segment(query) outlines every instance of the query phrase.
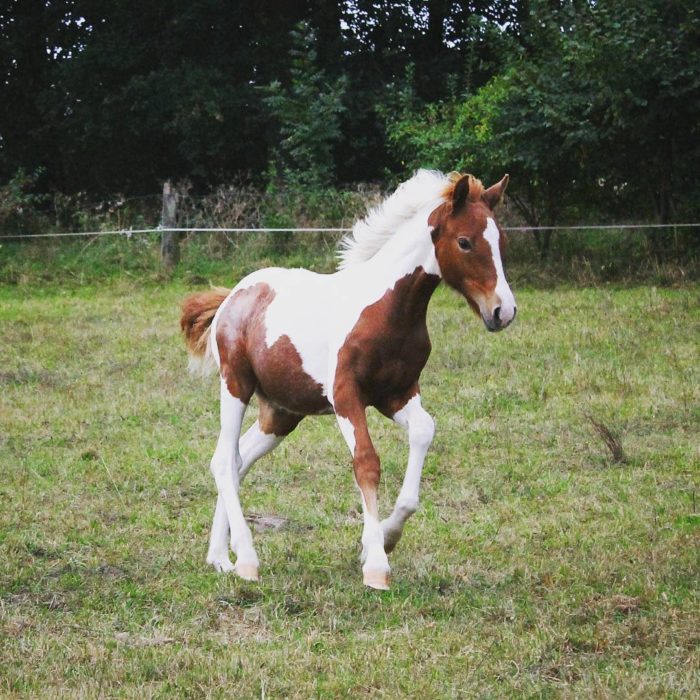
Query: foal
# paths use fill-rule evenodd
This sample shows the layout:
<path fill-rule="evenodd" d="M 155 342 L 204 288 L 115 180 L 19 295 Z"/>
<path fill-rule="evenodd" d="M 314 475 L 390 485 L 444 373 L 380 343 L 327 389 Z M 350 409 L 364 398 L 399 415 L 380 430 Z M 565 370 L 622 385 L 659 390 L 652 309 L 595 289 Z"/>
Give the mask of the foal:
<path fill-rule="evenodd" d="M 490 331 L 505 329 L 515 317 L 516 306 L 500 260 L 503 238 L 492 212 L 506 188 L 508 176 L 486 190 L 472 175 L 444 175 L 422 169 L 367 216 L 341 244 L 339 271 L 325 275 L 302 269 L 265 268 L 247 276 L 231 290 L 215 290 L 190 296 L 183 303 L 181 323 L 189 353 L 219 369 L 221 430 L 211 466 L 218 490 L 207 561 L 220 571 L 234 571 L 243 578 L 257 581 L 259 562 L 239 501 L 239 485 L 252 464 L 279 444 L 306 415 L 333 413 L 353 458 L 354 475 L 362 497 L 364 524 L 362 536 L 363 581 L 369 587 L 388 590 L 390 568 L 387 556 L 401 537 L 405 522 L 417 509 L 422 466 L 434 432 L 434 421 L 422 407 L 418 381 L 431 349 L 426 322 L 427 302 L 442 279 L 462 294 Z M 377 497 L 381 466 L 368 431 L 365 412 L 370 405 L 408 430 L 408 466 L 400 493 L 390 517 L 380 521 Z M 253 426 L 240 438 L 243 415 L 254 393 L 259 397 L 259 417 Z M 228 532 L 237 563 L 228 558 Z"/>

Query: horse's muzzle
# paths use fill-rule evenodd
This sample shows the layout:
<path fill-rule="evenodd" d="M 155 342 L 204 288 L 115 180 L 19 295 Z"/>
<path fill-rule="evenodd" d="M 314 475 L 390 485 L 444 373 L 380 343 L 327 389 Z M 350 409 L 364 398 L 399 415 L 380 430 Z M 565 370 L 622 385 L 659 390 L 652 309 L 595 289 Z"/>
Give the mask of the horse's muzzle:
<path fill-rule="evenodd" d="M 502 330 L 512 323 L 517 313 L 517 307 L 513 306 L 509 308 L 503 308 L 500 306 L 496 306 L 491 313 L 489 317 L 482 315 L 482 318 L 487 329 L 491 332 L 496 332 Z"/>

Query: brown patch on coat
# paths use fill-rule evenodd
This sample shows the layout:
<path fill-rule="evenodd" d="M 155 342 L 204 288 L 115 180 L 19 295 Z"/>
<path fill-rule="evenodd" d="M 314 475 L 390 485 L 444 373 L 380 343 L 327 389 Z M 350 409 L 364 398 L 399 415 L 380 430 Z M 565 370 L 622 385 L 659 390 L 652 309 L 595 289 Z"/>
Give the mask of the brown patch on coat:
<path fill-rule="evenodd" d="M 188 352 L 192 355 L 198 357 L 204 356 L 209 338 L 211 323 L 217 310 L 229 294 L 230 290 L 222 288 L 214 288 L 209 291 L 190 295 L 183 300 L 181 307 L 181 315 L 180 324 L 185 337 Z"/>
<path fill-rule="evenodd" d="M 220 371 L 231 394 L 247 404 L 254 392 L 272 409 L 279 409 L 269 414 L 270 431 L 280 436 L 294 420 L 286 417 L 284 413 L 299 416 L 332 412 L 330 404 L 323 394 L 323 387 L 304 371 L 300 355 L 288 336 L 283 335 L 269 348 L 266 343 L 265 314 L 276 293 L 267 283 L 259 283 L 235 293 L 223 309 L 217 325 L 217 342 L 221 363 Z"/>
<path fill-rule="evenodd" d="M 389 411 L 396 401 L 408 400 L 429 357 L 431 349 L 426 320 L 428 303 L 440 280 L 438 276 L 427 273 L 420 267 L 403 277 L 375 303 L 365 308 L 339 351 L 334 390 L 336 404 L 346 390 L 346 384 L 354 385 L 359 390 L 363 405 L 374 406 L 383 411 Z"/>

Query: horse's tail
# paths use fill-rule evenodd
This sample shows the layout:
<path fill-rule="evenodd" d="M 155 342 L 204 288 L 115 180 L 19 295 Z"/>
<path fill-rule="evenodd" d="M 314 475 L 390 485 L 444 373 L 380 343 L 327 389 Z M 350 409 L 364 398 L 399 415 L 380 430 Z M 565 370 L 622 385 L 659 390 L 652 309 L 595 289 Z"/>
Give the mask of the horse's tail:
<path fill-rule="evenodd" d="M 217 287 L 205 292 L 192 294 L 184 299 L 181 306 L 182 311 L 180 325 L 185 337 L 185 341 L 190 359 L 189 368 L 191 372 L 205 375 L 213 373 L 216 369 L 216 364 L 213 354 L 210 340 L 211 332 L 211 324 L 217 310 L 228 296 L 230 290 Z"/>

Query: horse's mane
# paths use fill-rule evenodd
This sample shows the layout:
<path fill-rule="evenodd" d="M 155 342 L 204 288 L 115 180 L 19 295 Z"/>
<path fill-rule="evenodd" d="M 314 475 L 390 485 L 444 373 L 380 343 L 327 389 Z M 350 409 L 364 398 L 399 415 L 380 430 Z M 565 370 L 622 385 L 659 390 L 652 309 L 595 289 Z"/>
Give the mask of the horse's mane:
<path fill-rule="evenodd" d="M 402 224 L 409 220 L 421 209 L 429 203 L 440 199 L 447 200 L 452 196 L 456 184 L 463 175 L 455 172 L 448 175 L 433 170 L 421 169 L 416 172 L 412 178 L 404 182 L 378 206 L 370 210 L 366 216 L 354 225 L 352 233 L 343 238 L 337 252 L 339 260 L 338 269 L 344 269 L 366 261 L 375 255 Z M 483 183 L 469 175 L 469 199 L 477 200 L 483 192 Z"/>
<path fill-rule="evenodd" d="M 373 257 L 383 246 L 400 225 L 412 218 L 426 204 L 441 197 L 450 182 L 450 178 L 437 171 L 421 169 L 417 171 L 413 177 L 403 183 L 379 205 L 371 209 L 366 216 L 354 225 L 352 233 L 344 237 L 340 244 L 337 255 L 340 260 L 338 268 L 343 269 L 363 262 Z"/>

